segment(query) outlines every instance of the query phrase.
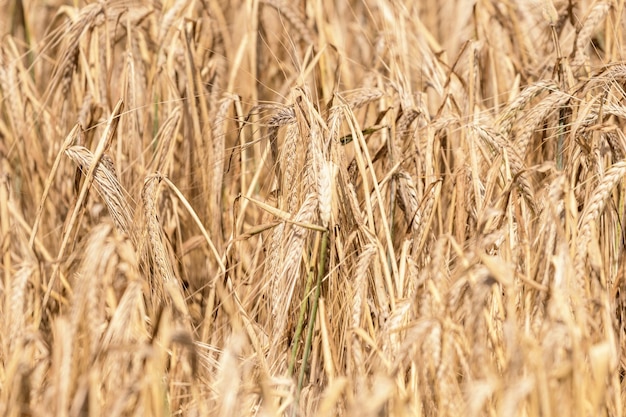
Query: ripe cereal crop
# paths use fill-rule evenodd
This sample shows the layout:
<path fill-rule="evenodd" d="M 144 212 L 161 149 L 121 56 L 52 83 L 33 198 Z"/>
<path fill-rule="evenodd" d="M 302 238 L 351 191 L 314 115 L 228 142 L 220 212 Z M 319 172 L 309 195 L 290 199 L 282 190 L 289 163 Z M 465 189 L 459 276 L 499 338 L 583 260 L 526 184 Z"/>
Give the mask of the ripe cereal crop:
<path fill-rule="evenodd" d="M 346 416 L 486 416 L 555 417 L 624 416 L 626 400 L 626 65 L 624 0 L 312 0 L 0 1 L 0 415 L 77 417 L 122 416 Z"/>

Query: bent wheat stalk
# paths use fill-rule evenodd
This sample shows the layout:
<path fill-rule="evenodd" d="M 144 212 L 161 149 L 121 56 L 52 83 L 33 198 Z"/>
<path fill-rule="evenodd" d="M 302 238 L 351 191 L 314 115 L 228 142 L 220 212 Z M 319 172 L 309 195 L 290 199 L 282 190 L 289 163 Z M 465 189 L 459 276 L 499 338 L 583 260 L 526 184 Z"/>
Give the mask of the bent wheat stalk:
<path fill-rule="evenodd" d="M 57 260 L 61 260 L 65 254 L 73 228 L 77 220 L 79 212 L 86 198 L 89 189 L 94 179 L 94 174 L 102 156 L 109 146 L 118 126 L 120 117 L 123 107 L 123 101 L 119 100 L 110 117 L 104 132 L 92 159 L 92 163 L 85 175 L 85 179 L 68 221 L 57 257 Z M 41 312 L 44 312 L 56 279 L 59 273 L 60 263 L 55 263 L 52 275 L 48 283 L 48 288 L 44 296 Z"/>

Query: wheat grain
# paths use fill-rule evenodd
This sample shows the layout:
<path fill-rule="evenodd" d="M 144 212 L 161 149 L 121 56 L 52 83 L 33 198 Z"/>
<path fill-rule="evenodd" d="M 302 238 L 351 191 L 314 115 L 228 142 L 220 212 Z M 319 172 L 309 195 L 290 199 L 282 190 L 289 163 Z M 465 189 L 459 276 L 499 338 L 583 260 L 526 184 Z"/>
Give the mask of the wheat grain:
<path fill-rule="evenodd" d="M 105 287 L 104 282 L 110 278 L 106 276 L 111 272 L 111 265 L 115 265 L 117 260 L 115 256 L 115 245 L 108 239 L 112 231 L 111 227 L 107 225 L 94 229 L 90 237 L 85 250 L 85 255 L 74 285 L 74 296 L 72 300 L 71 315 L 72 319 L 71 324 L 75 332 L 86 333 L 87 342 L 81 350 L 82 359 L 77 356 L 74 361 L 82 363 L 81 359 L 91 361 L 97 351 L 99 342 L 105 321 L 103 312 L 104 308 L 104 299 L 102 295 Z"/>
<path fill-rule="evenodd" d="M 18 91 L 20 84 L 17 75 L 17 68 L 16 57 L 9 53 L 9 48 L 6 46 L 0 49 L 0 87 L 2 94 L 6 99 L 6 105 L 13 131 L 20 132 L 24 132 L 24 121 L 21 116 L 23 112 L 23 104 L 21 100 L 22 95 Z"/>
<path fill-rule="evenodd" d="M 297 33 L 307 46 L 314 44 L 314 36 L 305 23 L 295 10 L 293 10 L 291 5 L 281 0 L 262 0 L 262 2 L 271 6 L 277 10 L 280 15 L 285 17 L 289 23 L 293 26 Z"/>
<path fill-rule="evenodd" d="M 126 200 L 125 193 L 118 179 L 113 162 L 109 156 L 104 154 L 94 169 L 94 179 L 98 191 L 103 199 L 116 226 L 120 232 L 126 233 L 134 239 L 136 236 L 136 231 L 131 227 L 133 216 L 129 205 Z M 81 146 L 74 146 L 65 150 L 66 155 L 71 159 L 85 172 L 94 164 L 94 158 L 92 153 L 87 149 Z"/>
<path fill-rule="evenodd" d="M 161 178 L 159 174 L 155 174 L 146 178 L 142 192 L 142 208 L 146 220 L 147 238 L 147 242 L 150 258 L 150 262 L 154 262 L 155 277 L 153 281 L 153 289 L 157 298 L 163 297 L 164 293 L 168 296 L 167 298 L 184 317 L 188 317 L 187 307 L 177 279 L 175 275 L 164 244 L 161 229 L 158 218 L 158 211 L 156 207 L 157 192 L 157 188 Z"/>
<path fill-rule="evenodd" d="M 56 66 L 48 91 L 50 95 L 54 94 L 59 87 L 62 96 L 67 96 L 69 91 L 73 73 L 77 67 L 79 54 L 79 47 L 80 41 L 86 32 L 91 31 L 95 25 L 99 24 L 105 12 L 102 5 L 94 3 L 77 11 L 73 11 L 72 21 L 67 27 L 64 34 L 65 44 L 59 60 Z"/>
<path fill-rule="evenodd" d="M 350 97 L 346 99 L 350 108 L 354 110 L 358 109 L 364 106 L 381 98 L 385 94 L 381 90 L 374 88 L 368 88 L 359 90 L 350 95 Z"/>
<path fill-rule="evenodd" d="M 272 283 L 272 295 L 276 297 L 273 302 L 272 315 L 274 322 L 272 345 L 280 344 L 284 338 L 285 325 L 287 321 L 287 316 L 293 297 L 294 291 L 296 287 L 302 251 L 308 234 L 305 228 L 294 225 L 291 228 L 283 244 L 285 249 L 284 256 L 281 263 L 281 270 Z M 315 216 L 315 208 L 317 200 L 313 194 L 309 194 L 293 219 L 300 222 L 312 222 Z"/>
<path fill-rule="evenodd" d="M 522 125 L 521 129 L 514 140 L 515 146 L 521 156 L 525 156 L 532 136 L 536 131 L 538 126 L 545 121 L 548 116 L 556 110 L 567 104 L 570 99 L 570 95 L 558 91 L 554 92 L 539 103 L 528 113 Z"/>
<path fill-rule="evenodd" d="M 552 91 L 557 90 L 556 84 L 550 80 L 541 80 L 525 88 L 500 114 L 496 123 L 501 134 L 506 137 L 508 136 L 510 132 L 518 113 L 535 97 L 545 91 Z"/>
<path fill-rule="evenodd" d="M 584 265 L 586 255 L 592 232 L 592 224 L 597 218 L 604 208 L 609 195 L 613 190 L 616 184 L 626 173 L 626 161 L 619 161 L 609 168 L 596 188 L 581 214 L 579 225 L 580 235 L 577 247 L 576 270 L 581 281 L 585 270 Z"/>
<path fill-rule="evenodd" d="M 575 48 L 572 54 L 574 58 L 571 65 L 575 68 L 582 66 L 587 58 L 587 54 L 586 50 L 590 42 L 594 32 L 599 23 L 604 20 L 611 7 L 611 3 L 607 1 L 597 1 L 591 9 L 577 35 L 575 44 Z"/>
<path fill-rule="evenodd" d="M 9 308 L 7 315 L 6 331 L 7 337 L 5 350 L 9 352 L 22 347 L 27 330 L 26 326 L 27 302 L 27 286 L 31 278 L 35 271 L 32 265 L 24 265 L 16 272 L 10 289 L 7 291 L 10 296 L 8 304 Z"/>

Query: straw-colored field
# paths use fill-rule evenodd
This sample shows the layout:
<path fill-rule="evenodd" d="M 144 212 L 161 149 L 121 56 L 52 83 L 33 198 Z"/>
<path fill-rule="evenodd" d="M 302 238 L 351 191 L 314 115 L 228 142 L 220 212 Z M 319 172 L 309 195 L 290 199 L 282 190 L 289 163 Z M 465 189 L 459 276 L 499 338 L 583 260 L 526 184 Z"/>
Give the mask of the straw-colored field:
<path fill-rule="evenodd" d="M 188 0 L 83 2 L 1 0 L 0 15 L 0 416 L 529 416 L 623 416 L 626 403 L 625 359 L 626 265 L 626 15 L 624 0 L 298 0 Z"/>

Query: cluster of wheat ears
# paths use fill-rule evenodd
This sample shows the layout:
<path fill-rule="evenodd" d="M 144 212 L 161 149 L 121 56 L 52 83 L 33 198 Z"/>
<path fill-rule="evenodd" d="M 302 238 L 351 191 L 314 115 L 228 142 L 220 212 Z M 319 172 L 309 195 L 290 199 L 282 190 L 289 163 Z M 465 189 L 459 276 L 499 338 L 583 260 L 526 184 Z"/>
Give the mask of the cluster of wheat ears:
<path fill-rule="evenodd" d="M 0 0 L 0 415 L 10 416 L 623 416 L 626 405 L 626 292 L 626 85 L 624 0 L 337 0 L 118 0 L 64 4 L 64 0 Z"/>

